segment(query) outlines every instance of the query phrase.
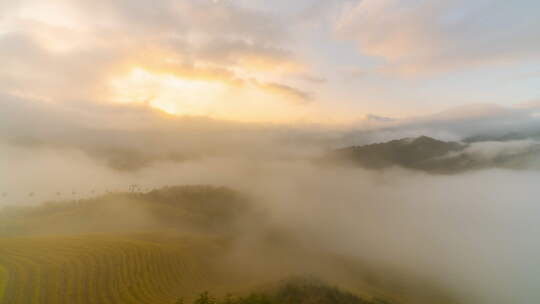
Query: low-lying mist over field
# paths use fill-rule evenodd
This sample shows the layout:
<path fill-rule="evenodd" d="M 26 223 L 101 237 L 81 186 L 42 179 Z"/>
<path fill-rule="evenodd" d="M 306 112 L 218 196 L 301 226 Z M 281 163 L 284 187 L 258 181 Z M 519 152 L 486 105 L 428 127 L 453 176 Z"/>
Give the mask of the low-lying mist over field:
<path fill-rule="evenodd" d="M 323 161 L 324 155 L 338 148 L 399 138 L 402 133 L 422 132 L 417 122 L 393 125 L 329 128 L 322 126 L 281 127 L 269 125 L 253 125 L 167 117 L 162 124 L 118 128 L 114 126 L 85 126 L 85 121 L 74 114 L 72 121 L 57 121 L 51 113 L 41 113 L 39 121 L 10 121 L 9 115 L 3 115 L 3 129 L 11 132 L 3 134 L 1 148 L 1 205 L 8 217 L 15 207 L 39 205 L 47 201 L 76 201 L 117 192 L 149 192 L 166 186 L 185 185 L 225 186 L 248 197 L 252 215 L 234 218 L 241 230 L 235 232 L 234 245 L 226 263 L 251 275 L 266 273 L 267 279 L 285 273 L 311 275 L 337 281 L 350 288 L 373 290 L 408 303 L 438 301 L 453 303 L 532 303 L 540 296 L 536 287 L 540 270 L 536 262 L 540 249 L 537 239 L 540 227 L 537 222 L 540 172 L 535 168 L 536 150 L 530 150 L 527 164 L 516 169 L 488 167 L 449 174 L 431 174 L 422 170 L 406 169 L 397 165 L 378 169 L 336 165 Z M 81 226 L 84 217 L 69 221 L 70 213 L 49 224 L 53 234 L 101 233 L 124 231 L 139 232 L 165 228 L 146 206 L 105 196 L 105 202 L 90 208 L 87 216 L 98 221 L 89 226 Z M 533 135 L 527 139 L 474 142 L 467 148 L 478 158 L 521 153 L 538 144 Z M 433 119 L 422 124 L 440 132 L 457 141 L 477 134 L 474 128 L 463 131 L 463 122 L 490 124 L 493 117 L 461 118 L 454 124 Z M 125 113 L 151 118 L 161 114 L 140 108 Z M 344 270 L 334 264 L 337 260 L 343 261 Z M 57 128 L 47 129 L 41 127 L 57 123 Z M 413 139 L 405 139 L 403 144 L 414 143 Z M 47 226 L 38 230 L 45 234 Z M 4 232 L 10 234 L 9 225 Z"/>

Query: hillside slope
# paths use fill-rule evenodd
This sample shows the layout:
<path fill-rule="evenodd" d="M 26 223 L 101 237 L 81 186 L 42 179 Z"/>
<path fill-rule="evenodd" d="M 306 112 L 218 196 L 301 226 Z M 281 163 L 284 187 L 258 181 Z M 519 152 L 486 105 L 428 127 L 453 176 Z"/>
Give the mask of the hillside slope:
<path fill-rule="evenodd" d="M 396 303 L 432 304 L 436 298 L 438 303 L 449 303 L 436 286 L 410 275 L 404 275 L 387 268 L 368 265 L 357 257 L 338 254 L 320 247 L 317 236 L 304 233 L 293 233 L 288 229 L 271 223 L 264 211 L 258 210 L 241 195 L 229 189 L 203 186 L 166 187 L 146 193 L 115 193 L 82 201 L 54 202 L 33 207 L 10 208 L 0 212 L 0 304 L 173 304 L 181 297 L 189 301 L 206 289 L 220 297 L 228 293 L 243 294 L 276 281 L 296 276 L 310 275 L 355 293 L 365 299 L 386 298 Z M 408 282 L 407 291 L 403 286 L 402 281 Z"/>
<path fill-rule="evenodd" d="M 0 212 L 0 304 L 121 304 L 128 303 L 147 304 L 174 303 L 178 296 L 192 296 L 204 289 L 214 290 L 225 283 L 212 265 L 223 253 L 224 245 L 235 230 L 235 219 L 246 211 L 245 199 L 237 193 L 226 188 L 202 186 L 165 187 L 146 193 L 113 193 L 91 199 L 76 201 L 52 202 L 33 207 L 10 208 Z"/>
<path fill-rule="evenodd" d="M 158 238 L 154 236 L 139 237 L 135 236 L 114 237 L 110 236 L 78 236 L 76 237 L 40 237 L 0 239 L 0 269 L 5 269 L 0 274 L 0 290 L 4 290 L 0 303 L 7 304 L 39 303 L 44 304 L 85 304 L 146 303 L 151 304 L 174 303 L 174 299 L 181 295 L 189 295 L 195 291 L 202 290 L 212 285 L 212 269 L 208 267 L 212 252 L 216 251 L 215 242 L 189 239 L 169 239 L 165 241 L 150 241 Z"/>
<path fill-rule="evenodd" d="M 5 290 L 7 283 L 8 279 L 7 275 L 7 271 L 4 267 L 0 265 L 0 302 L 4 298 Z"/>
<path fill-rule="evenodd" d="M 38 206 L 22 208 L 9 208 L 0 212 L 0 236 L 9 237 L 47 235 L 64 235 L 106 233 L 161 232 L 203 233 L 224 235 L 233 233 L 236 228 L 235 224 L 236 220 L 246 215 L 249 211 L 247 200 L 237 192 L 226 188 L 205 186 L 178 186 L 164 188 L 144 193 L 112 193 L 90 199 L 69 201 L 47 202 Z"/>
<path fill-rule="evenodd" d="M 540 144 L 514 142 L 514 144 L 498 142 L 447 142 L 424 136 L 414 138 L 407 138 L 369 145 L 348 147 L 331 152 L 323 159 L 328 163 L 360 167 L 368 169 L 383 169 L 395 166 L 410 169 L 434 173 L 450 174 L 479 169 L 492 168 L 522 169 L 533 168 L 540 168 Z"/>

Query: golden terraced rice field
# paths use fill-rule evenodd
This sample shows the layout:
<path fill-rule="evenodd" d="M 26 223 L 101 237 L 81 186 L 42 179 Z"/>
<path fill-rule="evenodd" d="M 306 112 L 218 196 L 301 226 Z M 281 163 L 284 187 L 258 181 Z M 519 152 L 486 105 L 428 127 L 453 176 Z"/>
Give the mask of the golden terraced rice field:
<path fill-rule="evenodd" d="M 143 304 L 173 304 L 178 296 L 202 290 L 208 281 L 207 276 L 204 246 L 185 240 L 154 241 L 152 237 L 79 236 L 75 237 L 37 237 L 0 239 L 0 304 L 111 304 L 120 303 Z"/>

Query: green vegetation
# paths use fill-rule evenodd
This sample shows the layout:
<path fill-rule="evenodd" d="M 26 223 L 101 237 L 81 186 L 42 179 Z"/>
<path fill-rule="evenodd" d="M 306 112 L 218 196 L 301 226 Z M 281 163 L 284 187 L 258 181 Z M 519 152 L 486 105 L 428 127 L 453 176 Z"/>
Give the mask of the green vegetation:
<path fill-rule="evenodd" d="M 438 174 L 454 174 L 467 171 L 491 168 L 524 169 L 537 167 L 540 150 L 540 145 L 534 145 L 526 149 L 506 152 L 492 157 L 480 157 L 475 153 L 468 151 L 472 143 L 487 140 L 491 137 L 470 138 L 464 142 L 442 141 L 424 136 L 414 138 L 408 138 L 361 146 L 348 147 L 334 151 L 323 157 L 323 163 L 338 164 L 349 166 L 357 166 L 369 169 L 381 169 L 395 166 Z M 509 140 L 515 137 L 511 134 L 506 137 L 495 138 L 499 141 Z"/>
<path fill-rule="evenodd" d="M 199 186 L 179 186 L 177 187 L 168 187 L 146 193 L 114 193 L 90 199 L 67 202 L 49 202 L 38 207 L 22 208 L 12 208 L 0 213 L 0 236 L 15 237 L 21 236 L 108 233 L 157 232 L 167 231 L 192 232 L 212 234 L 218 233 L 222 235 L 234 233 L 236 228 L 234 223 L 248 211 L 246 199 L 235 191 L 221 187 Z"/>
<path fill-rule="evenodd" d="M 380 169 L 395 166 L 432 172 L 452 172 L 466 169 L 461 162 L 463 160 L 452 158 L 449 162 L 448 158 L 442 158 L 450 153 L 456 153 L 464 151 L 468 146 L 457 142 L 450 142 L 440 141 L 426 136 L 422 136 L 417 138 L 409 138 L 389 141 L 389 142 L 343 148 L 332 153 L 328 158 L 330 160 L 337 160 L 348 165 L 355 165 L 370 169 Z"/>
<path fill-rule="evenodd" d="M 388 304 L 388 302 L 376 299 L 372 300 L 365 300 L 351 293 L 339 289 L 335 287 L 331 287 L 324 284 L 311 281 L 290 281 L 273 290 L 262 292 L 254 292 L 245 296 L 235 297 L 229 295 L 222 299 L 217 299 L 213 297 L 207 292 L 201 294 L 192 304 L 310 304 L 314 303 L 321 304 Z M 184 300 L 182 298 L 177 301 L 177 304 L 183 304 Z"/>

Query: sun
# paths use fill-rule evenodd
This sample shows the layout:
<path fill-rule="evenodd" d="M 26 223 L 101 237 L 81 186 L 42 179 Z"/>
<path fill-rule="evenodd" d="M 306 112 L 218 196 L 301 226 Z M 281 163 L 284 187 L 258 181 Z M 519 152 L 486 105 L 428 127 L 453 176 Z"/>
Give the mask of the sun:
<path fill-rule="evenodd" d="M 184 78 L 180 76 L 171 74 L 156 73 L 137 67 L 132 69 L 126 74 L 116 78 L 111 81 L 111 85 L 113 89 L 113 101 L 124 103 L 143 103 L 173 115 L 209 115 L 212 111 L 213 107 L 218 101 L 225 88 L 223 83 L 218 82 Z"/>
<path fill-rule="evenodd" d="M 298 104 L 294 96 L 286 95 L 274 88 L 249 79 L 237 82 L 231 82 L 220 78 L 163 69 L 152 69 L 145 66 L 138 65 L 127 67 L 123 66 L 111 72 L 107 82 L 110 90 L 103 97 L 107 102 L 130 104 L 142 104 L 174 116 L 194 116 L 222 120 L 242 122 L 267 122 L 274 123 L 302 119 L 310 114 L 305 111 L 298 111 Z M 327 113 L 320 114 L 327 119 Z"/>

